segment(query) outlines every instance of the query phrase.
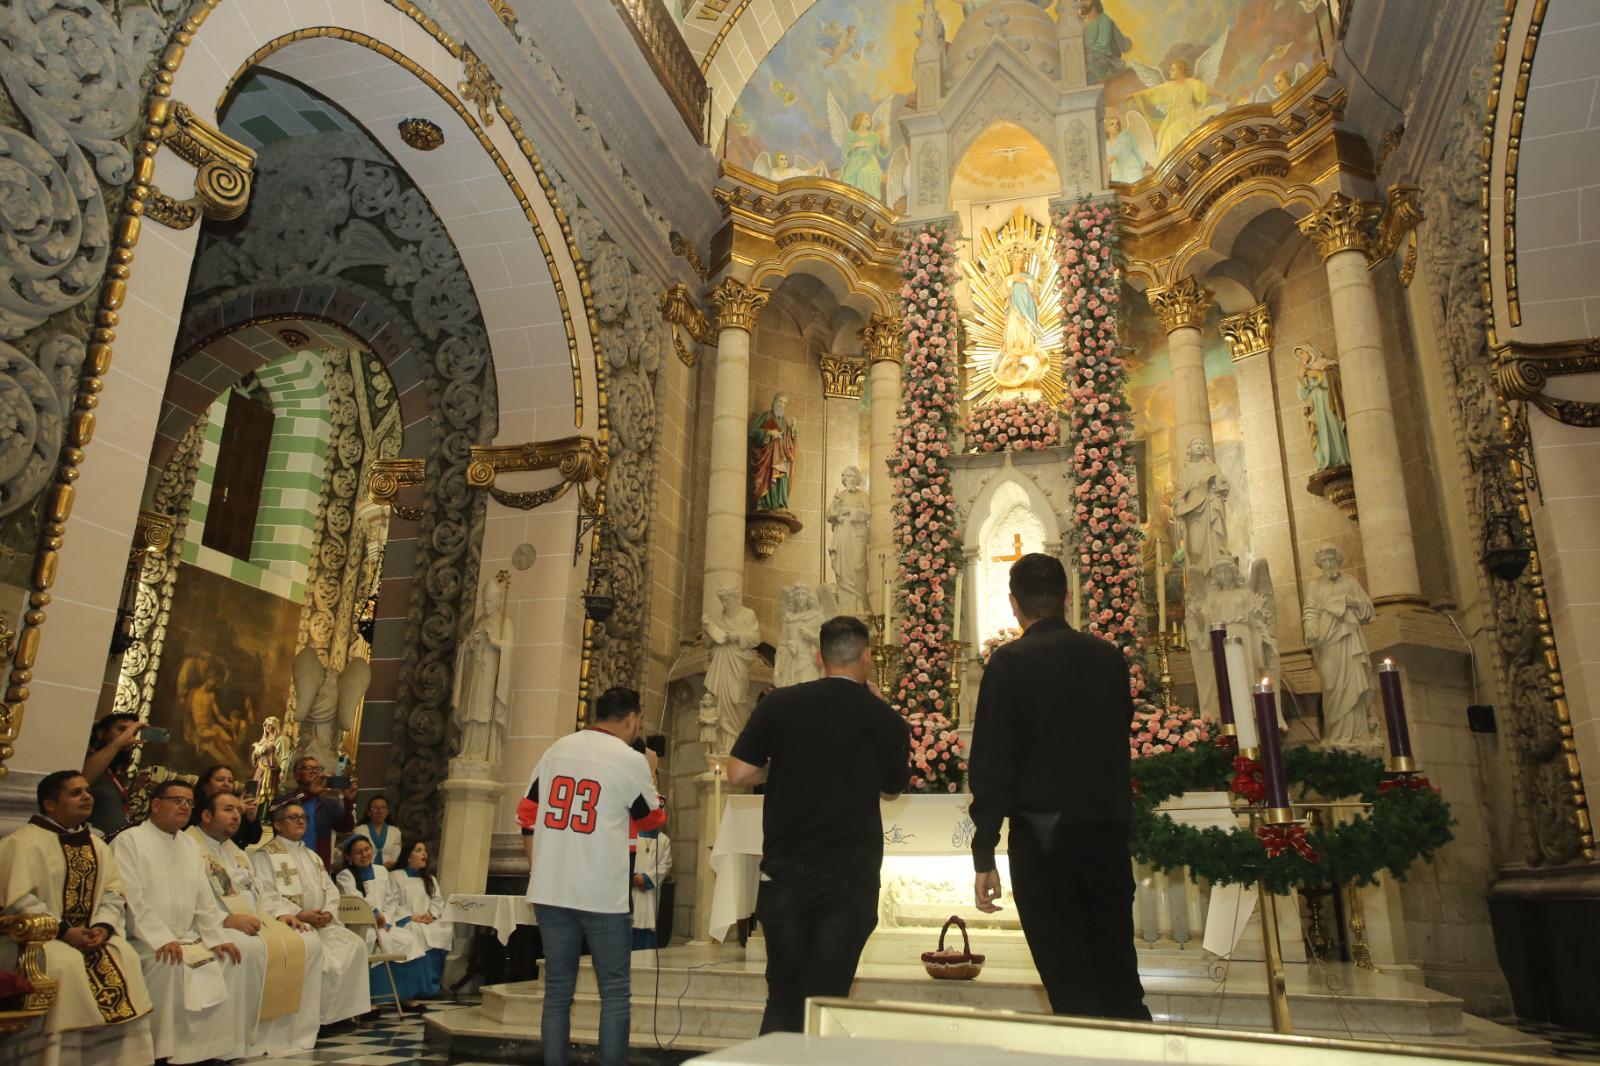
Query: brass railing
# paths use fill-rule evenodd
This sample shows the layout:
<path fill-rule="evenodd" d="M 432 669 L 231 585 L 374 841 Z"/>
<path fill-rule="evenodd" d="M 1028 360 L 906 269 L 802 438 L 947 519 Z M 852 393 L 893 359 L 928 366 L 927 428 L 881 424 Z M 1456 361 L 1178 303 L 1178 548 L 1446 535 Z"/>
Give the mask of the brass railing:
<path fill-rule="evenodd" d="M 707 119 L 709 91 L 705 77 L 662 0 L 610 0 L 623 17 L 647 60 L 688 126 L 702 144 L 707 143 Z"/>

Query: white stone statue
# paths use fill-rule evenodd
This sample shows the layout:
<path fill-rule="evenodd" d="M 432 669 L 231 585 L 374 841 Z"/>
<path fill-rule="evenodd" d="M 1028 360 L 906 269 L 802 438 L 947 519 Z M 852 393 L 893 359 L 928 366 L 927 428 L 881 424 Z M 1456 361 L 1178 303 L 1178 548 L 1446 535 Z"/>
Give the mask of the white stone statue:
<path fill-rule="evenodd" d="M 718 740 L 718 717 L 716 696 L 709 691 L 703 694 L 698 705 L 697 721 L 698 727 L 698 739 L 705 747 L 707 756 L 712 754 Z"/>
<path fill-rule="evenodd" d="M 1374 675 L 1370 652 L 1362 627 L 1375 617 L 1374 604 L 1355 578 L 1341 573 L 1342 553 L 1332 544 L 1319 549 L 1314 559 L 1322 574 L 1308 582 L 1303 609 L 1304 630 L 1322 683 L 1322 704 L 1326 745 L 1365 748 L 1377 746 L 1380 739 L 1374 708 Z"/>
<path fill-rule="evenodd" d="M 1207 574 L 1227 551 L 1228 542 L 1225 510 L 1230 486 L 1203 440 L 1197 437 L 1189 442 L 1187 450 L 1188 460 L 1174 488 L 1173 511 L 1182 524 L 1184 565 L 1197 567 Z"/>
<path fill-rule="evenodd" d="M 498 766 L 501 761 L 501 749 L 509 714 L 512 651 L 515 641 L 514 626 L 505 608 L 510 574 L 503 570 L 483 586 L 479 611 L 471 630 L 458 647 L 452 698 L 455 719 L 460 731 L 459 758 Z"/>
<path fill-rule="evenodd" d="M 298 726 L 298 744 L 295 757 L 310 755 L 326 767 L 336 765 L 340 743 L 345 733 L 355 727 L 355 720 L 371 678 L 371 665 L 366 659 L 351 658 L 341 671 L 329 669 L 322 664 L 315 649 L 308 645 L 296 654 L 291 668 Z"/>
<path fill-rule="evenodd" d="M 1207 612 L 1206 593 L 1208 586 L 1207 575 L 1196 567 L 1188 567 L 1185 575 L 1184 630 L 1189 654 L 1195 677 L 1200 714 L 1216 722 L 1221 722 L 1220 700 L 1211 648 L 1210 623 Z"/>
<path fill-rule="evenodd" d="M 1208 625 L 1226 625 L 1229 637 L 1240 637 L 1245 650 L 1247 673 L 1252 688 L 1263 676 L 1272 678 L 1276 688 L 1280 668 L 1275 601 L 1269 570 L 1265 560 L 1255 560 L 1251 567 L 1249 585 L 1244 585 L 1237 560 L 1225 552 L 1210 571 L 1206 600 Z M 1278 702 L 1278 727 L 1288 729 L 1282 710 L 1283 702 L 1281 696 Z"/>
<path fill-rule="evenodd" d="M 705 684 L 707 691 L 715 697 L 718 717 L 720 754 L 727 753 L 742 730 L 750 711 L 748 699 L 749 676 L 755 657 L 755 649 L 761 639 L 758 619 L 753 610 L 741 604 L 738 590 L 730 586 L 719 590 L 717 607 L 707 613 L 702 620 L 708 654 Z"/>
<path fill-rule="evenodd" d="M 780 687 L 804 683 L 818 678 L 822 674 L 816 658 L 820 644 L 820 627 L 826 619 L 817 599 L 804 583 L 796 583 L 780 591 L 781 635 L 775 658 L 774 683 Z"/>
<path fill-rule="evenodd" d="M 826 518 L 832 529 L 832 546 L 829 550 L 840 612 L 863 617 L 869 612 L 867 591 L 869 527 L 871 508 L 869 495 L 863 488 L 863 479 L 859 469 L 852 465 L 841 471 L 841 487 L 834 495 L 829 505 Z"/>

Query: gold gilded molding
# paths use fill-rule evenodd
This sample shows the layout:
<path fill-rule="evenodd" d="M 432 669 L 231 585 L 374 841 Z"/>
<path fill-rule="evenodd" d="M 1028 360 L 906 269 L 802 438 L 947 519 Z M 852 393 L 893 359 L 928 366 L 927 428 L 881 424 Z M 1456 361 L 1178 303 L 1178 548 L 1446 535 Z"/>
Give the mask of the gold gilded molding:
<path fill-rule="evenodd" d="M 864 347 L 864 353 L 869 364 L 884 362 L 902 363 L 903 358 L 902 335 L 902 321 L 896 316 L 872 315 L 860 331 Z"/>
<path fill-rule="evenodd" d="M 523 510 L 531 510 L 561 497 L 575 485 L 578 490 L 582 514 L 594 514 L 600 510 L 598 498 L 587 488 L 590 482 L 604 483 L 609 473 L 609 453 L 588 436 L 575 435 L 557 440 L 513 445 L 473 445 L 466 475 L 468 486 L 489 491 L 492 497 L 503 505 Z M 521 492 L 504 491 L 494 486 L 500 473 L 543 471 L 555 468 L 563 480 L 550 488 Z"/>
<path fill-rule="evenodd" d="M 515 35 L 518 28 L 518 17 L 509 0 L 487 0 L 488 5 L 503 25 Z"/>
<path fill-rule="evenodd" d="M 1269 307 L 1265 304 L 1260 304 L 1241 313 L 1223 317 L 1221 321 L 1221 331 L 1230 348 L 1232 361 L 1236 363 L 1251 356 L 1270 351 L 1274 342 L 1274 329 Z"/>
<path fill-rule="evenodd" d="M 664 291 L 658 302 L 658 308 L 663 318 L 672 328 L 672 339 L 676 353 L 685 366 L 693 367 L 698 363 L 699 353 L 684 343 L 681 332 L 687 331 L 696 344 L 712 344 L 715 340 L 715 333 L 708 318 L 693 301 L 686 286 L 678 283 Z"/>
<path fill-rule="evenodd" d="M 1414 274 L 1417 251 L 1415 229 L 1425 218 L 1420 203 L 1420 191 L 1417 186 L 1409 184 L 1396 184 L 1389 188 L 1383 210 L 1372 236 L 1369 252 L 1369 270 L 1394 255 L 1403 241 L 1409 241 L 1407 255 L 1400 269 L 1402 285 L 1408 285 Z"/>
<path fill-rule="evenodd" d="M 149 551 L 164 551 L 169 545 L 175 529 L 176 521 L 175 517 L 161 512 L 141 509 L 137 517 L 131 554 L 141 555 Z"/>
<path fill-rule="evenodd" d="M 686 124 L 701 144 L 706 144 L 709 92 L 706 79 L 670 13 L 660 0 L 611 0 L 612 5 L 622 16 L 641 51 Z"/>
<path fill-rule="evenodd" d="M 463 47 L 459 58 L 463 66 L 462 80 L 458 82 L 457 91 L 463 100 L 475 106 L 479 120 L 485 128 L 493 126 L 496 111 L 500 108 L 500 87 L 487 65 L 481 61 L 471 49 Z"/>
<path fill-rule="evenodd" d="M 423 484 L 425 478 L 426 460 L 421 458 L 391 458 L 377 460 L 371 466 L 368 479 L 368 496 L 377 505 L 390 507 L 396 516 L 411 521 L 420 521 L 424 514 L 424 508 L 402 505 L 398 500 L 398 494 L 402 489 Z"/>
<path fill-rule="evenodd" d="M 174 229 L 183 230 L 192 227 L 202 215 L 209 219 L 223 221 L 239 218 L 248 205 L 256 159 L 254 151 L 197 117 L 185 103 L 175 102 L 161 134 L 161 142 L 182 159 L 197 168 L 192 199 L 181 201 L 152 187 L 144 212 L 152 220 Z"/>
<path fill-rule="evenodd" d="M 1544 389 L 1549 377 L 1600 372 L 1600 338 L 1579 341 L 1546 343 L 1507 342 L 1494 347 L 1496 389 L 1506 402 L 1530 402 L 1550 417 L 1566 424 L 1584 428 L 1600 427 L 1600 403 L 1560 399 L 1546 395 Z"/>
<path fill-rule="evenodd" d="M 1371 227 L 1381 211 L 1379 205 L 1367 201 L 1355 200 L 1342 192 L 1334 191 L 1319 209 L 1298 221 L 1297 225 L 1301 232 L 1315 244 L 1319 255 L 1324 261 L 1343 251 L 1359 251 L 1370 260 L 1372 249 Z"/>
<path fill-rule="evenodd" d="M 1199 284 L 1193 276 L 1184 276 L 1170 285 L 1147 290 L 1146 297 L 1165 332 L 1169 334 L 1180 328 L 1202 329 L 1208 312 L 1214 305 L 1215 294 L 1209 289 Z"/>
<path fill-rule="evenodd" d="M 675 230 L 670 233 L 670 247 L 673 254 L 684 259 L 699 280 L 703 283 L 709 279 L 709 271 L 698 251 L 691 242 Z"/>
<path fill-rule="evenodd" d="M 708 71 L 710 66 L 732 28 L 749 6 L 751 0 L 734 0 L 734 5 L 728 18 L 719 28 L 713 40 L 702 57 L 699 66 L 702 74 Z M 715 9 L 719 14 L 727 5 L 729 0 L 715 0 Z M 707 9 L 711 8 L 713 0 L 707 0 Z"/>
<path fill-rule="evenodd" d="M 866 358 L 823 354 L 820 359 L 823 382 L 823 394 L 825 398 L 860 399 L 864 391 L 869 364 Z"/>
<path fill-rule="evenodd" d="M 419 151 L 432 151 L 442 146 L 446 140 L 442 128 L 430 120 L 419 117 L 411 117 L 399 121 L 398 128 L 401 139 L 407 146 Z"/>
<path fill-rule="evenodd" d="M 1507 141 L 1502 180 L 1503 229 L 1502 262 L 1509 325 L 1515 327 L 1522 323 L 1517 266 L 1516 220 L 1517 216 L 1520 145 L 1532 69 L 1548 7 L 1546 0 L 1536 0 L 1529 15 L 1529 24 L 1518 59 L 1517 77 L 1512 81 L 1511 113 L 1507 127 Z M 1517 5 L 1515 0 L 1507 0 L 1507 17 L 1500 41 L 1503 48 Z M 1491 94 L 1490 147 L 1492 152 L 1497 98 Z M 1494 83 L 1497 93 L 1504 66 L 1497 64 Z"/>
<path fill-rule="evenodd" d="M 717 326 L 718 330 L 735 329 L 751 332 L 759 315 L 770 299 L 771 293 L 767 290 L 752 287 L 730 276 L 726 278 L 711 291 L 711 299 L 717 310 Z"/>

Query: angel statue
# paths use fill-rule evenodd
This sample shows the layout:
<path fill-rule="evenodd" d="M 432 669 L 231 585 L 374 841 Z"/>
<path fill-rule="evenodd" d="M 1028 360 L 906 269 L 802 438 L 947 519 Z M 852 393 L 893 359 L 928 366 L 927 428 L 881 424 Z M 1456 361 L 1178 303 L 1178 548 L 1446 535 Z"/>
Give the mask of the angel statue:
<path fill-rule="evenodd" d="M 483 586 L 478 614 L 471 630 L 459 645 L 452 695 L 455 720 L 460 730 L 459 757 L 498 766 L 501 761 L 501 746 L 508 721 L 511 692 L 511 665 L 516 632 L 505 607 L 510 573 L 503 570 Z"/>
<path fill-rule="evenodd" d="M 830 89 L 827 100 L 830 133 L 844 160 L 838 179 L 880 201 L 885 201 L 885 171 L 889 158 L 888 131 L 893 101 L 892 97 L 885 98 L 870 114 L 864 111 L 847 120 L 844 110 Z"/>
<path fill-rule="evenodd" d="M 804 683 L 821 676 L 817 656 L 820 645 L 820 629 L 824 620 L 824 614 L 816 598 L 804 583 L 798 582 L 781 590 L 780 595 L 781 634 L 775 660 L 774 683 L 780 687 Z"/>
<path fill-rule="evenodd" d="M 339 745 L 344 734 L 355 727 L 357 714 L 371 679 L 371 667 L 368 661 L 357 658 L 350 659 L 341 671 L 324 667 L 313 646 L 301 648 L 293 660 L 292 671 L 299 729 L 299 742 L 295 757 L 310 755 L 325 766 L 336 765 Z"/>
<path fill-rule="evenodd" d="M 1226 99 L 1210 86 L 1217 81 L 1228 35 L 1227 31 L 1203 53 L 1192 67 L 1186 59 L 1175 59 L 1170 65 L 1167 79 L 1163 80 L 1159 69 L 1131 59 L 1131 64 L 1146 87 L 1128 98 L 1129 108 L 1138 108 L 1151 122 L 1160 121 L 1156 136 L 1156 161 L 1163 159 L 1181 143 L 1186 136 L 1208 119 L 1226 109 Z M 1219 103 L 1209 103 L 1214 97 Z"/>
<path fill-rule="evenodd" d="M 1226 626 L 1229 637 L 1240 637 L 1246 656 L 1246 675 L 1252 682 L 1263 677 L 1277 678 L 1280 670 L 1275 599 L 1268 564 L 1264 559 L 1257 559 L 1251 565 L 1248 587 L 1243 583 L 1237 558 L 1224 552 L 1210 569 L 1205 601 L 1208 626 Z M 1277 713 L 1279 730 L 1287 730 L 1280 700 Z"/>
<path fill-rule="evenodd" d="M 1339 365 L 1312 344 L 1296 345 L 1295 355 L 1300 367 L 1297 395 L 1301 402 L 1310 434 L 1317 471 L 1350 466 L 1350 458 L 1340 377 Z"/>
<path fill-rule="evenodd" d="M 256 784 L 258 802 L 264 804 L 268 802 L 287 773 L 291 753 L 289 738 L 281 732 L 280 719 L 276 716 L 269 716 L 263 721 L 261 737 L 251 746 L 250 755 L 252 779 Z"/>
<path fill-rule="evenodd" d="M 1375 612 L 1371 598 L 1354 578 L 1341 572 L 1343 554 L 1334 545 L 1325 545 L 1316 553 L 1315 561 L 1322 574 L 1307 583 L 1303 614 L 1305 636 L 1322 682 L 1323 700 L 1324 742 L 1331 746 L 1372 747 L 1378 743 L 1377 723 L 1373 707 L 1374 677 L 1369 648 L 1361 627 L 1373 620 Z"/>

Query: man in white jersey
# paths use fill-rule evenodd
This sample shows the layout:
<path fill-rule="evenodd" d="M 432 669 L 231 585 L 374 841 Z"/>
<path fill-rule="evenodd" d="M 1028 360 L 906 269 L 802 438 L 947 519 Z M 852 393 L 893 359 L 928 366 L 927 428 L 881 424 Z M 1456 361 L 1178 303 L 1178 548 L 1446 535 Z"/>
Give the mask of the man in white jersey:
<path fill-rule="evenodd" d="M 626 1066 L 629 1040 L 632 918 L 630 912 L 629 850 L 630 820 L 641 832 L 659 828 L 667 819 L 654 781 L 655 759 L 630 747 L 642 723 L 639 694 L 618 686 L 598 697 L 588 729 L 557 740 L 539 762 L 517 811 L 532 869 L 526 897 L 533 903 L 546 958 L 541 1036 L 545 1066 L 566 1066 L 569 1059 L 570 1015 L 582 943 L 587 940 L 601 996 L 599 1048 L 601 1066 Z"/>

